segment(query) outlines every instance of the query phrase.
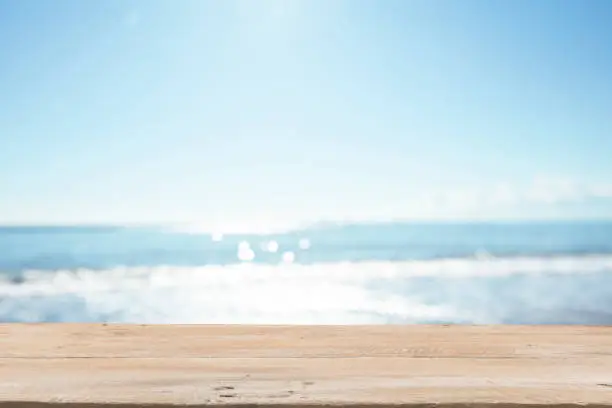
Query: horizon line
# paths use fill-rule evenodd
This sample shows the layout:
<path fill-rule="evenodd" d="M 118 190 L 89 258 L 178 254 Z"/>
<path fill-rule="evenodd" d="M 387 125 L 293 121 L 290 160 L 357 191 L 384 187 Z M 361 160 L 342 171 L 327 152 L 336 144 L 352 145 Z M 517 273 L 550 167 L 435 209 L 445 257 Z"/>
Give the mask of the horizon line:
<path fill-rule="evenodd" d="M 492 218 L 455 218 L 410 219 L 366 220 L 326 220 L 292 224 L 287 223 L 285 228 L 269 228 L 273 230 L 287 232 L 324 227 L 343 226 L 379 226 L 395 224 L 507 224 L 534 223 L 555 223 L 600 222 L 605 223 L 612 222 L 612 218 L 580 217 L 569 218 L 565 217 L 511 218 Z M 170 221 L 152 222 L 24 222 L 0 222 L 0 228 L 157 228 L 161 227 L 178 229 L 182 228 L 199 227 L 200 232 L 207 232 L 214 233 L 233 228 L 213 227 L 207 228 L 207 223 L 187 221 L 174 222 Z"/>

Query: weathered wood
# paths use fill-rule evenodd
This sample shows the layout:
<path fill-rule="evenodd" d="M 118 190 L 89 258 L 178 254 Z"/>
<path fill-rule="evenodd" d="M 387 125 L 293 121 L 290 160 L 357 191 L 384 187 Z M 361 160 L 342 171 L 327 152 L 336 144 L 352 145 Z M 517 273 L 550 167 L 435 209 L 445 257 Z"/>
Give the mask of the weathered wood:
<path fill-rule="evenodd" d="M 467 404 L 580 405 L 589 404 L 612 406 L 612 327 L 511 326 L 186 326 L 101 325 L 76 324 L 0 324 L 0 405 L 18 407 L 29 401 L 34 408 L 40 403 L 117 404 L 224 404 L 248 404 L 281 406 L 335 404 L 356 406 L 430 404 Z"/>

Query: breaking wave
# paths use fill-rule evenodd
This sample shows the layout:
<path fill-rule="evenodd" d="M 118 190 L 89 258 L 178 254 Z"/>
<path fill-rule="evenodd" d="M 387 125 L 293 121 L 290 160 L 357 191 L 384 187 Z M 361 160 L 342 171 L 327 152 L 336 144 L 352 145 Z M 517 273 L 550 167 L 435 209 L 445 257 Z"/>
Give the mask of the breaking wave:
<path fill-rule="evenodd" d="M 175 323 L 272 324 L 384 324 L 409 323 L 612 324 L 612 255 L 588 256 L 491 258 L 402 261 L 337 262 L 306 264 L 243 264 L 195 267 L 190 266 L 119 267 L 102 270 L 81 269 L 48 271 L 28 271 L 19 276 L 0 280 L 0 320 L 26 322 L 96 322 Z"/>

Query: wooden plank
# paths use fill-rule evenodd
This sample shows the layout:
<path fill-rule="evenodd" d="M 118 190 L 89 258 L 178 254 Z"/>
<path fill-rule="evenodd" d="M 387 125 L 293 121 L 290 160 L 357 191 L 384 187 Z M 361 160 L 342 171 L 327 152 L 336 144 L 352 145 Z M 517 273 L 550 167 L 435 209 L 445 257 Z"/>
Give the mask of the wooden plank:
<path fill-rule="evenodd" d="M 612 327 L 511 326 L 174 326 L 44 324 L 0 324 L 0 404 L 9 405 L 19 402 L 97 404 L 191 404 L 196 405 L 229 404 L 286 405 L 338 404 L 342 405 L 491 404 L 612 405 Z"/>

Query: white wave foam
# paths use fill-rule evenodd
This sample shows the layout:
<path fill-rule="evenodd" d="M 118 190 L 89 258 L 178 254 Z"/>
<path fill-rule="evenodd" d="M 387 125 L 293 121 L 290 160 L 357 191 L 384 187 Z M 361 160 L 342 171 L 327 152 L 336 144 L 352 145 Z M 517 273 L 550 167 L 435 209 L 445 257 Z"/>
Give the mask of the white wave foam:
<path fill-rule="evenodd" d="M 438 260 L 434 261 L 341 263 L 305 265 L 295 264 L 268 265 L 246 264 L 229 266 L 129 268 L 117 268 L 101 271 L 86 270 L 26 273 L 20 284 L 5 281 L 0 283 L 0 321 L 102 321 L 150 323 L 358 324 L 446 322 L 475 323 L 612 323 L 612 256 L 588 257 Z"/>

